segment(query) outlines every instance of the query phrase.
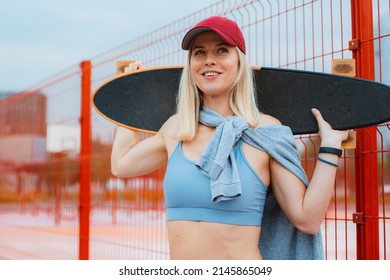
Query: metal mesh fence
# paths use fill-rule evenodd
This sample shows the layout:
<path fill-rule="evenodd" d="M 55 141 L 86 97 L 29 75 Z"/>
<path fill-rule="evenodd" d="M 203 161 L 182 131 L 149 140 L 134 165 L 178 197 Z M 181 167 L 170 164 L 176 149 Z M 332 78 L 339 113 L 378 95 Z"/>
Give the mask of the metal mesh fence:
<path fill-rule="evenodd" d="M 90 184 L 90 231 L 88 237 L 80 238 L 80 178 L 81 100 L 81 71 L 78 64 L 49 78 L 33 88 L 0 101 L 0 258 L 21 259 L 77 259 L 80 255 L 79 242 L 88 242 L 90 259 L 168 259 L 169 254 L 165 225 L 165 215 L 162 185 L 164 168 L 148 175 L 124 180 L 113 177 L 110 172 L 110 153 L 116 127 L 92 110 L 91 154 L 88 159 L 91 165 Z M 214 15 L 222 15 L 237 21 L 243 31 L 247 44 L 247 55 L 251 65 L 299 69 L 322 72 L 331 72 L 332 59 L 353 58 L 350 42 L 353 38 L 352 1 L 331 0 L 257 1 L 221 1 L 99 55 L 91 58 L 92 90 L 111 77 L 116 75 L 116 62 L 123 60 L 140 60 L 145 67 L 186 63 L 186 54 L 180 47 L 182 37 L 191 26 L 203 18 Z M 326 259 L 350 259 L 365 258 L 359 248 L 363 247 L 359 230 L 364 225 L 353 220 L 361 214 L 359 204 L 365 188 L 374 188 L 359 184 L 360 161 L 366 152 L 359 150 L 345 150 L 337 176 L 334 194 L 322 228 L 324 236 Z M 388 123 L 377 126 L 374 140 L 376 149 L 368 152 L 375 155 L 375 160 L 364 158 L 364 164 L 377 166 L 376 183 L 378 198 L 372 207 L 376 207 L 377 234 L 363 238 L 365 242 L 378 247 L 380 259 L 389 259 L 390 175 L 390 127 Z M 390 84 L 389 66 L 390 22 L 388 1 L 369 1 L 372 8 L 373 37 L 361 43 L 374 42 L 374 76 L 377 81 Z M 297 144 L 302 157 L 302 163 L 310 177 L 313 171 L 319 143 L 316 134 L 297 137 Z M 365 128 L 358 133 L 366 134 Z"/>

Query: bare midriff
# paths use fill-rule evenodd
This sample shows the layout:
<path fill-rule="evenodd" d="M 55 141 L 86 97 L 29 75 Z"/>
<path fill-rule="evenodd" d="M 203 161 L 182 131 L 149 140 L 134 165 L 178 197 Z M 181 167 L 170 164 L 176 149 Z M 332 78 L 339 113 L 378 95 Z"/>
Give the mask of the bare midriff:
<path fill-rule="evenodd" d="M 170 252 L 171 259 L 183 260 L 198 259 L 210 260 L 213 259 L 226 260 L 230 259 L 251 260 L 258 260 L 262 259 L 258 246 L 260 231 L 260 227 L 256 226 L 249 226 L 233 225 L 207 222 L 189 221 L 168 221 L 167 224 Z"/>

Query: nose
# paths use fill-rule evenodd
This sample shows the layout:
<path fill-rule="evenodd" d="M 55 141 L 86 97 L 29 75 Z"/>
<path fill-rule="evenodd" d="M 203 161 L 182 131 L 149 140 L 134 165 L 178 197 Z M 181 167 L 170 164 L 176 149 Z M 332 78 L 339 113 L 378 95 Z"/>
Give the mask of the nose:
<path fill-rule="evenodd" d="M 215 59 L 214 55 L 212 53 L 208 53 L 205 58 L 205 62 L 204 60 L 205 65 L 215 65 L 216 60 Z"/>

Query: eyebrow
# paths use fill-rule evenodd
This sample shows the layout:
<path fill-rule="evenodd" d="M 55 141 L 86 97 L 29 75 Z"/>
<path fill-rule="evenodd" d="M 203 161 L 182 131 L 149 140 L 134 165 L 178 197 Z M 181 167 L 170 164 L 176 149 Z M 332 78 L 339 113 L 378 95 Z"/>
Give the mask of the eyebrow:
<path fill-rule="evenodd" d="M 218 47 L 221 46 L 232 46 L 230 45 L 226 42 L 222 42 L 220 44 L 219 42 L 216 46 Z M 193 50 L 199 48 L 205 48 L 205 46 L 203 45 L 194 45 L 191 49 Z"/>

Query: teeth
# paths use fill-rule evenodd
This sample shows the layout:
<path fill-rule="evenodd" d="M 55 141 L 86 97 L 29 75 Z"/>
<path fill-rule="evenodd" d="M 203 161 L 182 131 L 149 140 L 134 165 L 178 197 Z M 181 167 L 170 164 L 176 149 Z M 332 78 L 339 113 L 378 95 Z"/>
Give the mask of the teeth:
<path fill-rule="evenodd" d="M 208 72 L 203 75 L 205 76 L 214 76 L 218 74 L 215 72 Z"/>

